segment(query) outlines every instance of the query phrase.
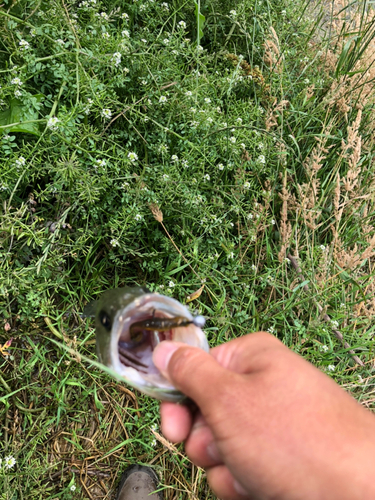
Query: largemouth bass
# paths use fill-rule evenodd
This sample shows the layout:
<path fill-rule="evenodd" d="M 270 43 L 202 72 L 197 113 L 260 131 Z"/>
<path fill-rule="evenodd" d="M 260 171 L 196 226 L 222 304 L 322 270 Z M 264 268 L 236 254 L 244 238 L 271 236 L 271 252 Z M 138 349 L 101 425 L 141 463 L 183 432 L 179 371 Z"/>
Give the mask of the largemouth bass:
<path fill-rule="evenodd" d="M 126 287 L 105 291 L 95 305 L 96 342 L 99 361 L 125 379 L 128 384 L 148 395 L 161 400 L 176 402 L 181 401 L 186 397 L 174 387 L 162 376 L 153 363 L 152 358 L 153 351 L 157 344 L 165 340 L 171 340 L 185 343 L 209 351 L 209 346 L 205 335 L 202 330 L 204 323 L 204 318 L 200 316 L 193 317 L 189 310 L 175 299 L 151 292 L 145 288 L 137 287 Z"/>

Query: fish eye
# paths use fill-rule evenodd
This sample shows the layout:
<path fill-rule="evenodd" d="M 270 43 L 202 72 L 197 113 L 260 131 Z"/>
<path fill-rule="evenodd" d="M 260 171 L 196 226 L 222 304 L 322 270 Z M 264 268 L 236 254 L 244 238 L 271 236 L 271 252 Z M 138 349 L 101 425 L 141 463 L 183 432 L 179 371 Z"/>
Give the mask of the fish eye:
<path fill-rule="evenodd" d="M 108 314 L 103 310 L 99 312 L 99 319 L 101 323 L 105 328 L 108 331 L 110 331 L 111 327 L 111 320 Z"/>

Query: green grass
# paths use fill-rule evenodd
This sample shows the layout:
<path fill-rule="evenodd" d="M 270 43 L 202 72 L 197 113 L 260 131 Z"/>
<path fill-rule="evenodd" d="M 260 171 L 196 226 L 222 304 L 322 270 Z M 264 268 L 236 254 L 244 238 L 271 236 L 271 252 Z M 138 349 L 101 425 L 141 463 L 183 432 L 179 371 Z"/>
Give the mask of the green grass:
<path fill-rule="evenodd" d="M 373 408 L 373 327 L 371 321 L 374 310 L 374 209 L 373 76 L 371 53 L 374 24 L 365 11 L 360 11 L 357 25 L 342 21 L 333 26 L 325 3 L 289 2 L 281 0 L 201 1 L 199 10 L 193 2 L 112 1 L 82 2 L 20 1 L 15 3 L 5 0 L 0 15 L 1 38 L 0 57 L 0 186 L 1 208 L 0 245 L 0 311 L 3 318 L 0 345 L 13 338 L 8 354 L 0 355 L 0 457 L 13 456 L 17 465 L 0 469 L 0 499 L 112 498 L 122 470 L 130 463 L 151 463 L 160 475 L 166 498 L 213 498 L 203 472 L 183 456 L 183 447 L 167 445 L 152 430 L 159 431 L 158 402 L 126 388 L 49 340 L 55 339 L 96 360 L 93 321 L 79 317 L 85 304 L 106 289 L 126 285 L 143 285 L 184 302 L 187 296 L 205 284 L 204 292 L 190 307 L 207 317 L 207 336 L 212 346 L 257 330 L 268 330 L 351 392 L 366 407 Z M 364 365 L 359 366 L 333 330 L 339 330 Z M 163 213 L 163 227 L 153 216 L 150 205 L 157 204 Z M 298 255 L 303 278 L 285 257 Z M 362 114 L 357 134 L 352 128 L 360 110 Z M 271 66 L 265 62 L 269 39 Z"/>

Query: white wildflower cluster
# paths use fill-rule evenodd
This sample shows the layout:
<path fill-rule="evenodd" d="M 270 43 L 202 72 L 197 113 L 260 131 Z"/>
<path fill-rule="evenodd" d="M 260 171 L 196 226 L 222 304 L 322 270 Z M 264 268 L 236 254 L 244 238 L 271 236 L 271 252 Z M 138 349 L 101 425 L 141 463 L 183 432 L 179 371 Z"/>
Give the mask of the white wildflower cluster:
<path fill-rule="evenodd" d="M 204 181 L 210 181 L 210 175 L 209 174 L 205 174 L 203 177 Z"/>
<path fill-rule="evenodd" d="M 237 143 L 236 142 L 236 138 L 233 136 L 229 138 L 229 141 L 233 144 Z"/>
<path fill-rule="evenodd" d="M 335 371 L 336 367 L 335 369 L 335 365 L 328 365 L 327 370 L 332 372 Z"/>
<path fill-rule="evenodd" d="M 23 83 L 20 79 L 19 77 L 16 77 L 11 80 L 11 84 L 19 86 L 22 86 L 23 84 Z"/>
<path fill-rule="evenodd" d="M 165 104 L 167 101 L 167 97 L 165 96 L 161 96 L 159 99 L 159 104 Z"/>
<path fill-rule="evenodd" d="M 6 191 L 8 189 L 7 185 L 6 185 L 2 183 L 0 183 L 0 191 Z M 1 465 L 1 458 L 0 460 L 0 467 Z"/>
<path fill-rule="evenodd" d="M 14 92 L 15 97 L 20 97 L 22 96 L 22 92 L 18 89 L 17 88 Z"/>
<path fill-rule="evenodd" d="M 193 93 L 192 95 L 192 91 L 186 91 L 185 94 L 185 96 L 190 97 L 192 97 Z"/>
<path fill-rule="evenodd" d="M 112 116 L 112 111 L 110 109 L 106 108 L 103 108 L 101 112 L 101 116 L 106 119 L 110 119 Z"/>
<path fill-rule="evenodd" d="M 30 43 L 23 39 L 21 39 L 19 43 L 20 49 L 21 51 L 25 51 L 29 49 L 30 47 Z"/>
<path fill-rule="evenodd" d="M 106 21 L 109 21 L 109 17 L 107 13 L 103 12 L 99 13 L 98 12 L 97 16 Z"/>
<path fill-rule="evenodd" d="M 121 33 L 122 37 L 125 38 L 130 38 L 130 32 L 127 30 L 123 30 Z"/>
<path fill-rule="evenodd" d="M 320 245 L 320 249 L 323 251 L 327 250 L 325 249 L 327 248 L 323 245 Z"/>
<path fill-rule="evenodd" d="M 25 165 L 26 161 L 26 159 L 22 156 L 18 157 L 15 161 L 15 165 L 17 169 L 18 169 L 23 166 Z"/>
<path fill-rule="evenodd" d="M 180 21 L 178 24 L 178 27 L 183 30 L 187 29 L 186 28 L 186 23 L 184 21 Z"/>
<path fill-rule="evenodd" d="M 167 174 L 163 174 L 163 176 L 162 176 L 164 181 L 168 181 L 169 179 L 169 175 Z"/>
<path fill-rule="evenodd" d="M 142 215 L 140 214 L 136 214 L 134 218 L 136 221 L 140 221 L 142 219 Z"/>
<path fill-rule="evenodd" d="M 91 109 L 91 105 L 93 104 L 93 100 L 91 98 L 87 98 L 87 104 L 84 109 L 84 112 L 87 116 L 90 113 Z"/>
<path fill-rule="evenodd" d="M 76 487 L 73 483 L 70 487 L 70 491 L 74 492 L 76 489 Z"/>
<path fill-rule="evenodd" d="M 129 15 L 127 13 L 122 13 L 121 18 L 122 19 L 128 21 L 129 19 Z"/>
<path fill-rule="evenodd" d="M 79 5 L 80 8 L 88 8 L 92 7 L 96 5 L 96 0 L 83 0 Z"/>
<path fill-rule="evenodd" d="M 178 162 L 179 160 L 178 156 L 177 155 L 173 155 L 172 154 L 171 159 L 173 162 Z"/>
<path fill-rule="evenodd" d="M 106 161 L 102 159 L 97 159 L 95 160 L 96 166 L 101 167 L 105 167 L 106 165 Z"/>
<path fill-rule="evenodd" d="M 272 325 L 271 327 L 269 327 L 267 331 L 271 334 L 274 334 L 275 333 L 275 329 Z"/>
<path fill-rule="evenodd" d="M 129 152 L 127 156 L 130 161 L 133 162 L 137 161 L 138 159 L 138 155 L 134 152 Z"/>
<path fill-rule="evenodd" d="M 0 457 L 0 469 L 4 468 L 5 469 L 10 469 L 14 467 L 16 463 L 16 461 L 14 457 L 10 455 L 8 455 L 2 460 Z"/>
<path fill-rule="evenodd" d="M 223 163 L 219 163 L 218 165 L 218 169 L 222 171 L 223 169 L 224 171 L 224 164 Z"/>
<path fill-rule="evenodd" d="M 121 53 L 119 52 L 115 52 L 112 57 L 112 61 L 117 68 L 121 63 Z"/>
<path fill-rule="evenodd" d="M 214 118 L 208 117 L 207 120 L 208 123 L 212 124 L 214 120 L 212 119 Z"/>
<path fill-rule="evenodd" d="M 246 189 L 249 189 L 250 187 L 250 183 L 247 181 L 246 181 L 243 186 L 245 190 Z"/>
<path fill-rule="evenodd" d="M 263 155 L 261 155 L 259 156 L 257 161 L 262 164 L 265 164 L 266 163 L 265 156 Z"/>
<path fill-rule="evenodd" d="M 181 161 L 181 163 L 184 168 L 188 168 L 189 167 L 188 163 L 189 162 L 185 159 Z"/>
<path fill-rule="evenodd" d="M 235 19 L 237 17 L 237 13 L 236 10 L 231 10 L 229 13 L 230 17 L 233 19 Z"/>
<path fill-rule="evenodd" d="M 115 247 L 119 246 L 119 243 L 117 239 L 112 239 L 110 242 L 111 246 L 115 248 Z"/>
<path fill-rule="evenodd" d="M 50 117 L 47 122 L 47 128 L 52 129 L 50 130 L 54 131 L 58 130 L 58 123 L 61 121 L 56 117 Z"/>
<path fill-rule="evenodd" d="M 108 39 L 110 38 L 110 34 L 107 32 L 103 32 L 102 34 L 102 38 L 104 39 Z"/>
<path fill-rule="evenodd" d="M 211 103 L 211 99 L 209 98 L 205 98 L 204 101 L 205 103 L 210 104 Z"/>
<path fill-rule="evenodd" d="M 169 288 L 171 288 L 175 287 L 175 283 L 173 281 L 169 281 L 169 285 L 168 283 Z"/>
<path fill-rule="evenodd" d="M 329 348 L 327 345 L 324 345 L 320 346 L 320 351 L 325 352 L 326 352 L 330 349 Z"/>
<path fill-rule="evenodd" d="M 37 33 L 35 28 L 32 28 L 30 31 L 30 33 L 31 37 L 35 37 Z"/>
<path fill-rule="evenodd" d="M 65 47 L 65 43 L 64 40 L 60 39 L 58 39 L 57 38 L 56 43 L 63 47 L 64 45 Z"/>
<path fill-rule="evenodd" d="M 163 10 L 168 11 L 169 11 L 169 7 L 168 3 L 164 2 L 160 4 L 162 5 L 161 6 Z"/>

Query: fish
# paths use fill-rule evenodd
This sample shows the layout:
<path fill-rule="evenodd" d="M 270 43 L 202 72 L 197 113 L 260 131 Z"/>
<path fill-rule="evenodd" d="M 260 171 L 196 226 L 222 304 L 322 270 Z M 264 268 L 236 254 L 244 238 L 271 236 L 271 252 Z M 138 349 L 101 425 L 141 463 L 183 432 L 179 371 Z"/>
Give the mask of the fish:
<path fill-rule="evenodd" d="M 188 308 L 173 298 L 156 293 L 151 292 L 145 287 L 126 287 L 106 290 L 97 301 L 84 309 L 83 316 L 95 315 L 96 344 L 99 361 L 106 366 L 111 369 L 131 386 L 152 397 L 163 401 L 182 402 L 186 397 L 179 391 L 161 374 L 152 361 L 152 354 L 155 347 L 161 342 L 168 340 L 182 342 L 209 352 L 209 345 L 205 334 L 202 329 L 205 323 L 204 316 L 193 316 Z"/>

